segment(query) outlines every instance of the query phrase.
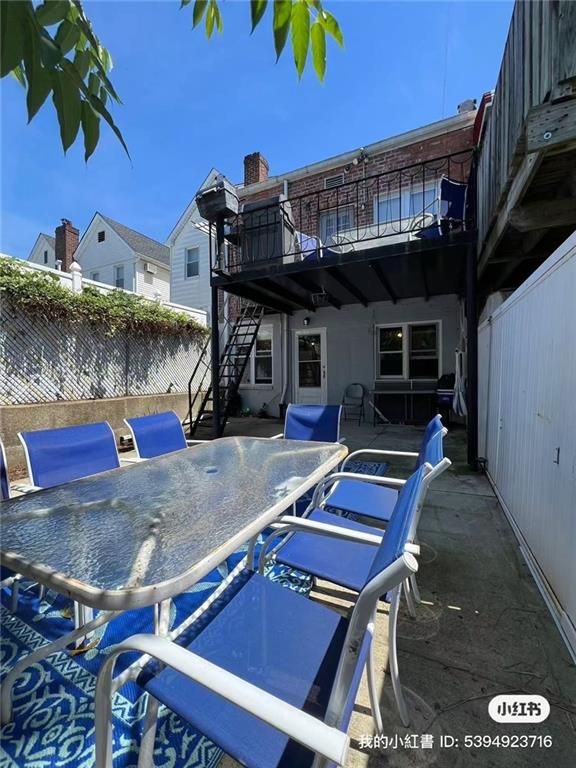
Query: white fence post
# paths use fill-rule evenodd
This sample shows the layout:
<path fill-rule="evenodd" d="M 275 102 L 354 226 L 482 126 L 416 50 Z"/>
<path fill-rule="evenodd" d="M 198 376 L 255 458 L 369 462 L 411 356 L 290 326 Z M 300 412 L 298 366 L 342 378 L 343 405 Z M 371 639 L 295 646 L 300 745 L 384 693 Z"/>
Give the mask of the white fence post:
<path fill-rule="evenodd" d="M 72 261 L 70 266 L 71 282 L 71 287 L 73 291 L 78 293 L 82 291 L 82 272 L 81 265 L 76 261 Z"/>

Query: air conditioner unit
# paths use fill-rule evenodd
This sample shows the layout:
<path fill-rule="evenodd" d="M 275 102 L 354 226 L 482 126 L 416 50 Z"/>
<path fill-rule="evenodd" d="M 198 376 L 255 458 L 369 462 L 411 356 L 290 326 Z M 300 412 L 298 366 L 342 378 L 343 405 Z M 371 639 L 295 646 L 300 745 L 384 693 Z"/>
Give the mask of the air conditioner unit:
<path fill-rule="evenodd" d="M 148 262 L 144 262 L 144 271 L 151 274 L 156 274 L 157 272 L 157 266 Z"/>

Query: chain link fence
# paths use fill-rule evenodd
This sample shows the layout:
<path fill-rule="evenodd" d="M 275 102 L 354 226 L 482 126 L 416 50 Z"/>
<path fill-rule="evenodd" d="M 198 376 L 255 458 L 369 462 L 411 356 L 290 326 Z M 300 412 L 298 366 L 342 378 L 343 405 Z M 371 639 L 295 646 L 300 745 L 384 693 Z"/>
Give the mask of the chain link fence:
<path fill-rule="evenodd" d="M 90 326 L 57 324 L 34 319 L 13 308 L 3 299 L 0 303 L 0 405 L 13 405 L 64 400 L 81 400 L 178 392 L 187 392 L 189 379 L 200 355 L 202 344 L 184 335 L 156 337 L 148 339 L 119 334 L 112 337 L 106 335 L 106 329 Z"/>

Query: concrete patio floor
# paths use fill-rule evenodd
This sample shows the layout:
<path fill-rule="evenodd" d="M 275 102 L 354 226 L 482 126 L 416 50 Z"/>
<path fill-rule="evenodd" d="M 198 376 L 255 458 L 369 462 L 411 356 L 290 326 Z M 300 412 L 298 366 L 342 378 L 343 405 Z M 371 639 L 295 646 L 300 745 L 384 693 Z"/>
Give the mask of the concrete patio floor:
<path fill-rule="evenodd" d="M 364 746 L 374 731 L 365 681 L 356 703 L 351 728 L 352 746 L 347 764 L 348 768 L 402 768 L 428 766 L 451 768 L 462 766 L 521 768 L 544 766 L 571 768 L 576 764 L 576 669 L 517 545 L 517 540 L 485 476 L 467 469 L 465 431 L 456 428 L 446 437 L 445 452 L 454 465 L 438 479 L 429 492 L 419 531 L 421 551 L 418 579 L 423 601 L 414 620 L 401 609 L 398 631 L 400 673 L 412 719 L 410 728 L 400 726 L 387 673 L 387 608 L 383 603 L 376 630 L 377 665 L 382 672 L 381 704 L 385 737 L 417 735 L 416 746 Z M 488 703 L 493 696 L 503 693 L 535 693 L 545 696 L 552 706 L 549 718 L 542 724 L 497 724 L 488 716 Z M 413 427 L 359 425 L 344 421 L 342 432 L 350 451 L 363 447 L 416 450 L 423 431 Z M 465 736 L 505 735 L 551 735 L 553 746 L 527 748 L 465 747 Z M 282 425 L 275 420 L 235 419 L 229 424 L 225 435 L 271 436 L 281 431 Z M 351 603 L 351 594 L 326 583 L 318 583 L 314 598 L 345 610 Z M 407 477 L 411 465 L 398 461 L 389 474 Z M 420 736 L 431 733 L 434 744 L 431 749 L 420 749 Z M 441 734 L 457 740 L 453 747 L 440 747 Z M 235 767 L 235 761 L 225 758 L 223 768 Z"/>

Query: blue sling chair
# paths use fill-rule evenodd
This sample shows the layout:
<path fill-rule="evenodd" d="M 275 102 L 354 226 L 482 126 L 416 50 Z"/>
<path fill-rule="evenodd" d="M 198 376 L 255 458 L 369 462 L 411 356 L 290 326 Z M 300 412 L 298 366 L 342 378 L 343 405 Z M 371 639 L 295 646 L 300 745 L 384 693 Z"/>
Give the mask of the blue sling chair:
<path fill-rule="evenodd" d="M 309 441 L 332 442 L 340 442 L 340 424 L 342 405 L 309 405 L 289 404 L 286 412 L 284 432 L 274 436 L 272 440 L 280 438 Z"/>
<path fill-rule="evenodd" d="M 204 441 L 192 440 L 187 440 L 180 420 L 174 411 L 167 411 L 124 420 L 130 430 L 138 459 L 148 459 L 183 449 Z"/>
<path fill-rule="evenodd" d="M 265 566 L 270 560 L 360 593 L 376 553 L 373 545 L 387 536 L 381 529 L 362 524 L 323 510 L 316 494 L 304 517 L 285 516 L 272 526 L 274 530 L 265 541 L 260 551 L 259 562 L 259 572 L 264 574 Z M 401 720 L 405 726 L 409 726 L 409 718 L 399 679 L 396 642 L 396 625 L 400 599 L 403 587 L 411 614 L 415 615 L 411 592 L 419 599 L 414 573 L 405 582 L 387 596 L 390 607 L 388 630 L 389 661 L 394 693 Z M 413 527 L 407 539 L 417 547 L 417 526 L 429 486 L 452 462 L 443 456 L 442 445 L 442 431 L 428 443 L 425 461 L 416 471 L 427 468 L 423 476 Z M 288 539 L 278 542 L 278 538 L 287 535 Z M 356 481 L 360 487 L 365 481 Z M 267 550 L 273 542 L 274 548 Z"/>
<path fill-rule="evenodd" d="M 19 437 L 23 445 L 27 464 L 29 477 L 34 489 L 49 488 L 102 472 L 119 468 L 120 464 L 113 430 L 107 422 L 102 422 L 58 428 L 19 433 Z M 74 624 L 77 629 L 92 619 L 92 610 L 74 602 Z"/>
<path fill-rule="evenodd" d="M 448 431 L 442 426 L 441 416 L 438 414 L 431 419 L 425 429 L 419 452 L 398 451 L 378 449 L 363 449 L 350 453 L 341 465 L 341 472 L 332 474 L 320 484 L 320 490 L 331 488 L 328 505 L 345 513 L 356 514 L 371 518 L 382 523 L 388 522 L 397 499 L 399 489 L 404 484 L 405 480 L 382 476 L 371 476 L 345 472 L 348 464 L 360 457 L 385 458 L 415 458 L 414 471 L 426 461 L 426 452 L 429 442 L 441 432 L 445 435 Z M 364 479 L 367 483 L 358 483 Z"/>
<path fill-rule="evenodd" d="M 112 695 L 116 688 L 113 677 L 116 660 L 123 653 L 136 651 L 160 662 L 160 669 L 147 674 L 145 668 L 139 681 L 151 696 L 140 754 L 140 768 L 149 765 L 153 757 L 155 724 L 158 702 L 165 705 L 248 768 L 263 768 L 344 765 L 349 741 L 347 731 L 363 670 L 367 668 L 372 709 L 376 724 L 380 722 L 372 652 L 374 622 L 380 598 L 417 570 L 417 562 L 409 543 L 424 479 L 429 467 L 418 468 L 404 486 L 384 537 L 374 546 L 371 566 L 366 570 L 355 606 L 349 618 L 267 579 L 248 569 L 241 573 L 206 614 L 191 626 L 195 634 L 186 648 L 161 635 L 138 634 L 114 647 L 100 669 L 96 689 L 96 768 L 112 768 L 113 741 Z"/>

